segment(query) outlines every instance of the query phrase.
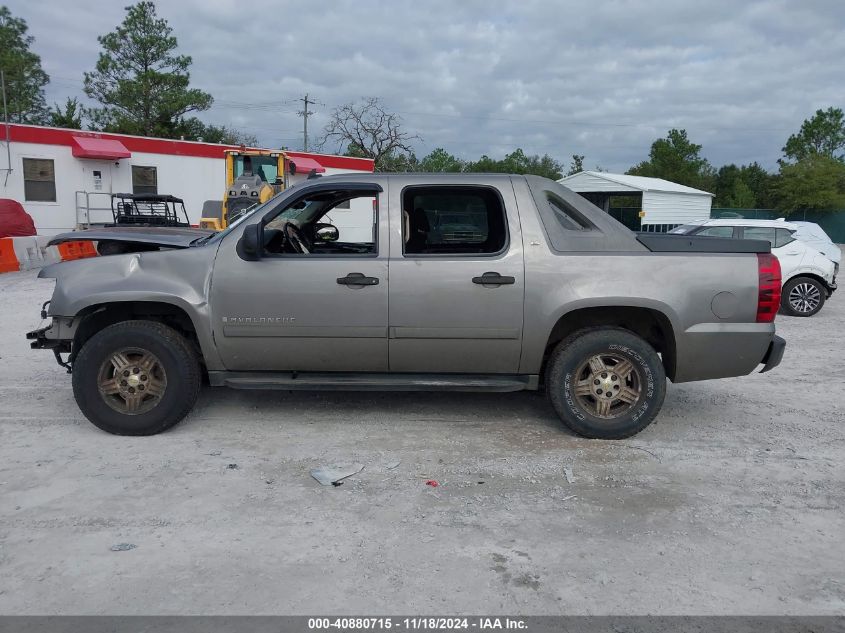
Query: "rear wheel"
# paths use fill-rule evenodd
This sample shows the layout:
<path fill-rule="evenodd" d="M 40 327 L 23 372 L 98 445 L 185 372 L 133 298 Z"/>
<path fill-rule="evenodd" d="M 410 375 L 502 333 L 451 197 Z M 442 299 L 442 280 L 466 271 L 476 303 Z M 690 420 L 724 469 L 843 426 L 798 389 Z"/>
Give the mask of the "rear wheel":
<path fill-rule="evenodd" d="M 661 408 L 665 396 L 666 382 L 665 372 L 660 357 L 649 344 L 629 331 L 618 328 L 597 328 L 577 332 L 558 344 L 551 356 L 547 373 L 547 391 L 558 416 L 573 431 L 585 437 L 601 439 L 621 439 L 636 434 L 650 424 Z"/>
<path fill-rule="evenodd" d="M 797 277 L 790 280 L 784 285 L 782 293 L 781 306 L 783 313 L 790 316 L 809 317 L 820 311 L 826 300 L 827 291 L 823 284 L 814 278 L 806 277 Z"/>
<path fill-rule="evenodd" d="M 179 422 L 192 408 L 198 396 L 201 378 L 199 362 L 189 343 L 176 330 L 157 322 L 137 320 L 118 323 L 107 327 L 90 338 L 77 355 L 73 364 L 72 382 L 76 401 L 85 416 L 100 429 L 119 435 L 151 435 L 163 431 Z"/>

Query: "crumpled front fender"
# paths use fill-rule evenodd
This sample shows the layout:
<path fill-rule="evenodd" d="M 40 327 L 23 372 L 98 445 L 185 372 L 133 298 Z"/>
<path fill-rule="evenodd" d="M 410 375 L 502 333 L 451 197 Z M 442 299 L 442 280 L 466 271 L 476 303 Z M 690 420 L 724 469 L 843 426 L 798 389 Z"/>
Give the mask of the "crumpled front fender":
<path fill-rule="evenodd" d="M 45 267 L 38 277 L 56 279 L 56 284 L 47 315 L 55 317 L 73 317 L 110 304 L 129 302 L 165 303 L 174 306 L 185 312 L 193 324 L 207 365 L 211 368 L 219 363 L 211 332 L 208 299 L 216 250 L 216 245 L 177 250 L 136 253 L 70 261 Z"/>

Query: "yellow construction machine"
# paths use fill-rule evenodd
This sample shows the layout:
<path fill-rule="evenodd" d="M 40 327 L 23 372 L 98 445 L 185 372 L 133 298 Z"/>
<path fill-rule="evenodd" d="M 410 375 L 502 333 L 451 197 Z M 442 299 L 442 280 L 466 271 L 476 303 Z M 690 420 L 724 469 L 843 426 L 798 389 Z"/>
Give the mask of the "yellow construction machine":
<path fill-rule="evenodd" d="M 221 206 L 219 201 L 210 201 L 204 205 L 200 226 L 209 229 L 222 230 L 253 206 L 265 202 L 286 188 L 286 155 L 280 151 L 256 150 L 242 148 L 238 150 L 225 150 L 226 170 L 226 188 Z"/>

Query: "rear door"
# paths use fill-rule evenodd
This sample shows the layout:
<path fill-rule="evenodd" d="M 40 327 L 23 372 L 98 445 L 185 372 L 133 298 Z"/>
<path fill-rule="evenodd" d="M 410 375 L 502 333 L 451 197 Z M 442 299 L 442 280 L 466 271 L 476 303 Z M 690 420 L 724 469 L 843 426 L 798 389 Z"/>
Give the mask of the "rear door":
<path fill-rule="evenodd" d="M 523 248 L 513 189 L 509 177 L 496 177 L 491 187 L 489 178 L 468 177 L 465 181 L 451 180 L 449 185 L 433 184 L 424 178 L 393 176 L 390 187 L 390 219 L 389 364 L 391 372 L 518 373 L 522 340 L 524 285 Z"/>
<path fill-rule="evenodd" d="M 784 283 L 800 265 L 807 250 L 802 243 L 793 238 L 788 230 L 784 228 L 744 226 L 740 237 L 746 239 L 767 240 L 771 245 L 773 254 L 777 255 L 781 268 Z"/>

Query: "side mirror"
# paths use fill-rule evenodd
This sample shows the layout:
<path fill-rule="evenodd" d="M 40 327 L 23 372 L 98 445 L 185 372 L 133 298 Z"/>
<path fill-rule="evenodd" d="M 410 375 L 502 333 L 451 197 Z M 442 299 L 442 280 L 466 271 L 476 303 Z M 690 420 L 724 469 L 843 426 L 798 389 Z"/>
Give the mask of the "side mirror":
<path fill-rule="evenodd" d="M 246 261 L 256 261 L 260 260 L 263 249 L 263 227 L 261 222 L 245 226 L 242 236 L 238 242 L 236 248 L 237 255 Z"/>
<path fill-rule="evenodd" d="M 323 242 L 334 242 L 339 240 L 339 230 L 334 225 L 328 224 L 316 224 L 314 233 L 316 241 Z"/>

